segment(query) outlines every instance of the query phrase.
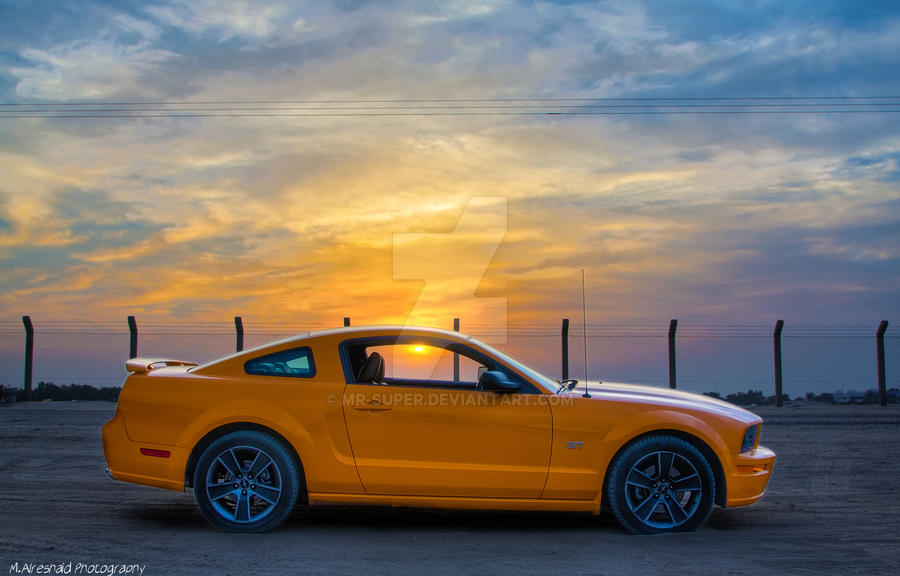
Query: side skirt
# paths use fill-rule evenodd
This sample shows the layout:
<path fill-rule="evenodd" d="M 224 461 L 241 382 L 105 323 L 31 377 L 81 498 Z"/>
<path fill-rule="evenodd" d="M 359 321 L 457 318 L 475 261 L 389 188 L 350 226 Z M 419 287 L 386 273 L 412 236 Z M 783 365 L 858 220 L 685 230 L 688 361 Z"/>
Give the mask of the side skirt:
<path fill-rule="evenodd" d="M 474 510 L 502 510 L 587 512 L 598 514 L 600 510 L 599 498 L 595 500 L 522 499 L 445 497 L 356 494 L 322 493 L 310 492 L 308 496 L 310 506 L 340 504 L 361 504 L 387 506 Z"/>

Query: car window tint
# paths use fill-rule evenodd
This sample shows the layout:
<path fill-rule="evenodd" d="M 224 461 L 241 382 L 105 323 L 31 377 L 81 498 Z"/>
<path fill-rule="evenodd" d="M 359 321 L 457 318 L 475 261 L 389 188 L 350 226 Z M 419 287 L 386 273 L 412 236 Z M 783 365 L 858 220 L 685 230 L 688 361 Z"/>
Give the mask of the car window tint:
<path fill-rule="evenodd" d="M 277 352 L 250 360 L 245 363 L 245 370 L 246 374 L 290 377 L 311 377 L 315 375 L 315 368 L 311 350 L 305 347 Z"/>

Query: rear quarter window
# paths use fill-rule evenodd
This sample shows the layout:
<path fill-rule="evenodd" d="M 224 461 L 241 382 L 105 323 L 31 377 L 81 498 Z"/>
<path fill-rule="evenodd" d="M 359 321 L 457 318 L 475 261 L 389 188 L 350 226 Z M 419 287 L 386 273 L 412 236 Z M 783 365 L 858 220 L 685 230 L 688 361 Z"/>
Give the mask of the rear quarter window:
<path fill-rule="evenodd" d="M 273 353 L 246 361 L 244 367 L 246 373 L 252 375 L 309 378 L 315 376 L 315 366 L 312 351 L 307 346 Z"/>

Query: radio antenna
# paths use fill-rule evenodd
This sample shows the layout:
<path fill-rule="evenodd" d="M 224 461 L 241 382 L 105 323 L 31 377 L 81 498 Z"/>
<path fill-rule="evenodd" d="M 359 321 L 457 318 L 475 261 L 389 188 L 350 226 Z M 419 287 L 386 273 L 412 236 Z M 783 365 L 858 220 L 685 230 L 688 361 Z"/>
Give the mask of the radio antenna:
<path fill-rule="evenodd" d="M 583 397 L 586 398 L 590 398 L 588 387 L 588 369 L 587 350 L 586 327 L 586 308 L 585 285 L 585 273 L 583 268 L 581 269 L 582 283 L 582 293 L 583 315 L 583 335 L 584 357 L 585 390 Z"/>

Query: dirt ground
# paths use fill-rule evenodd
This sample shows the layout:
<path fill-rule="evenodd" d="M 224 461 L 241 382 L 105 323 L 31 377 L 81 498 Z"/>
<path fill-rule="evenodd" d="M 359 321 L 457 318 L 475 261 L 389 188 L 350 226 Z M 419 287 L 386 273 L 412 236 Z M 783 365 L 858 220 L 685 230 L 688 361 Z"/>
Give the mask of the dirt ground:
<path fill-rule="evenodd" d="M 778 453 L 774 475 L 764 500 L 748 508 L 715 511 L 707 526 L 697 533 L 649 537 L 628 536 L 610 515 L 457 512 L 379 508 L 330 508 L 299 512 L 278 530 L 264 535 L 230 535 L 209 527 L 196 509 L 193 496 L 111 481 L 105 476 L 100 427 L 115 411 L 112 403 L 22 403 L 0 409 L 0 574 L 16 574 L 30 563 L 54 569 L 71 565 L 70 574 L 106 574 L 130 570 L 143 576 L 209 574 L 221 575 L 294 574 L 532 574 L 897 574 L 900 560 L 898 440 L 900 436 L 900 407 L 807 405 L 800 408 L 759 408 L 765 420 L 761 441 Z"/>

